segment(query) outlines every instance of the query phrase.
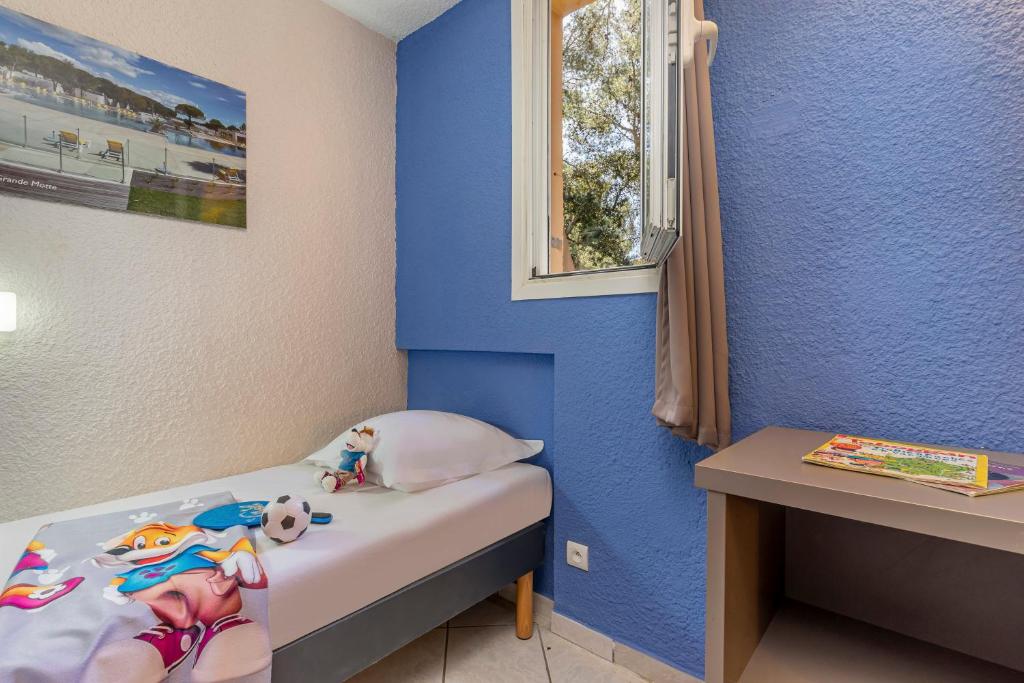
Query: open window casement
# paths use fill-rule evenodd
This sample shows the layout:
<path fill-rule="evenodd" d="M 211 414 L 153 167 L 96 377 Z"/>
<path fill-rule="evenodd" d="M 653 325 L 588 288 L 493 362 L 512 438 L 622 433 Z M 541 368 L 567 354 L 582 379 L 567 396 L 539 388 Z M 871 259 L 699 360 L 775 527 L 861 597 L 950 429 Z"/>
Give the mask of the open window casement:
<path fill-rule="evenodd" d="M 678 240 L 683 149 L 681 104 L 683 60 L 692 60 L 694 41 L 718 36 L 713 24 L 693 19 L 693 0 L 513 0 L 513 206 L 512 299 L 526 299 L 656 292 L 659 267 Z"/>
<path fill-rule="evenodd" d="M 679 230 L 677 218 L 680 214 L 678 172 L 682 167 L 680 156 L 681 124 L 679 100 L 681 71 L 678 67 L 678 22 L 677 3 L 664 0 L 646 0 L 646 54 L 645 71 L 646 79 L 645 106 L 648 141 L 645 162 L 645 182 L 644 229 L 641 240 L 641 256 L 650 262 L 660 264 L 667 257 L 678 238 Z"/>
<path fill-rule="evenodd" d="M 641 239 L 640 254 L 645 261 L 658 265 L 663 263 L 680 237 L 683 206 L 680 191 L 686 177 L 686 155 L 684 78 L 686 67 L 693 63 L 695 46 L 698 41 L 708 40 L 708 62 L 713 61 L 717 46 L 718 27 L 712 22 L 695 19 L 693 0 L 647 0 L 646 62 L 647 88 L 645 94 L 645 107 L 648 114 L 648 132 L 650 143 L 645 163 L 645 229 Z"/>

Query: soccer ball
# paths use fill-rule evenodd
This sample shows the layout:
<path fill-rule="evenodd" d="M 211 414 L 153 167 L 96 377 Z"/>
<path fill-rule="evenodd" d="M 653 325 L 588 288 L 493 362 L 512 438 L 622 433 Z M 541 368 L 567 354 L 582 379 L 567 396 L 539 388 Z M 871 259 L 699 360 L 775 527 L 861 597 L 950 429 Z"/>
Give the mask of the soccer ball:
<path fill-rule="evenodd" d="M 309 526 L 311 519 L 311 509 L 309 503 L 304 499 L 297 496 L 283 495 L 267 504 L 261 516 L 261 526 L 266 536 L 277 543 L 286 543 L 294 541 L 303 535 Z"/>

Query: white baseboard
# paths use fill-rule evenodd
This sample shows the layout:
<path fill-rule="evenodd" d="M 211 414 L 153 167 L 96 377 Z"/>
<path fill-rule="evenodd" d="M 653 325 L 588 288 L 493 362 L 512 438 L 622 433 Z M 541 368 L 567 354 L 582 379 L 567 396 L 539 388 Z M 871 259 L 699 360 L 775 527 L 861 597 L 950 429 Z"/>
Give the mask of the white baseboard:
<path fill-rule="evenodd" d="M 554 611 L 554 604 L 551 599 L 539 594 L 534 593 L 534 614 L 536 623 L 543 628 L 547 628 L 553 633 L 596 655 L 621 666 L 652 683 L 703 683 L 700 679 L 673 667 L 651 656 L 620 643 L 601 633 Z M 515 584 L 510 584 L 499 591 L 499 596 L 514 603 L 516 592 Z"/>
<path fill-rule="evenodd" d="M 611 638 L 565 616 L 555 612 L 552 615 L 550 631 L 553 633 L 610 662 L 614 660 L 614 642 Z"/>
<path fill-rule="evenodd" d="M 702 680 L 675 668 L 651 656 L 619 643 L 615 643 L 613 661 L 636 674 L 642 678 L 653 683 L 703 683 Z"/>

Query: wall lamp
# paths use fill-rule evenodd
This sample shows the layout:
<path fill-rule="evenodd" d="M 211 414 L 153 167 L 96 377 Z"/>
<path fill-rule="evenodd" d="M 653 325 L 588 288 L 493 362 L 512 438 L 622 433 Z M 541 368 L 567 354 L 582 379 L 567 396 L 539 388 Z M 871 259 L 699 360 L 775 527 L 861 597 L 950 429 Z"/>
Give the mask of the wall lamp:
<path fill-rule="evenodd" d="M 17 326 L 17 301 L 16 294 L 11 292 L 0 292 L 0 332 L 6 332 L 15 331 Z"/>

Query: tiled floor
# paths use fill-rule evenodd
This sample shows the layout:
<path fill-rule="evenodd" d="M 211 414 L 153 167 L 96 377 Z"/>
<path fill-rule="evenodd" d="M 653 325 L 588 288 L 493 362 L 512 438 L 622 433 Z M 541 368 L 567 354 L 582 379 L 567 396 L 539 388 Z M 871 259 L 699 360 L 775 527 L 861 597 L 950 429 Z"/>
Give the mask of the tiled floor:
<path fill-rule="evenodd" d="M 351 679 L 351 683 L 644 683 L 642 679 L 625 669 L 592 654 L 545 629 L 535 627 L 532 639 L 524 642 L 515 636 L 513 605 L 503 600 L 492 598 L 484 601 Z"/>

